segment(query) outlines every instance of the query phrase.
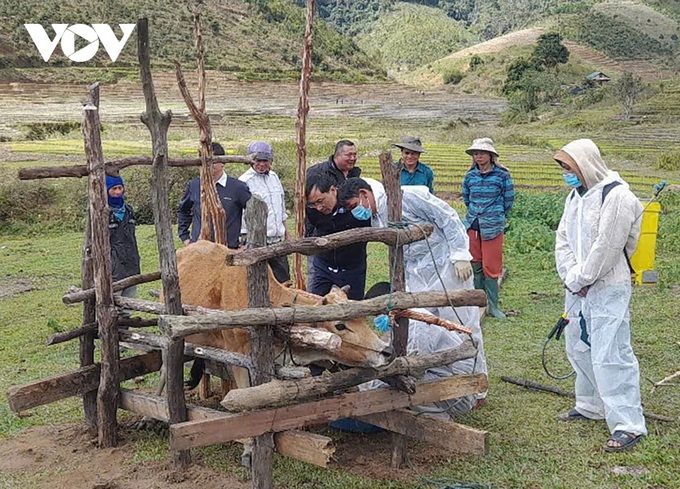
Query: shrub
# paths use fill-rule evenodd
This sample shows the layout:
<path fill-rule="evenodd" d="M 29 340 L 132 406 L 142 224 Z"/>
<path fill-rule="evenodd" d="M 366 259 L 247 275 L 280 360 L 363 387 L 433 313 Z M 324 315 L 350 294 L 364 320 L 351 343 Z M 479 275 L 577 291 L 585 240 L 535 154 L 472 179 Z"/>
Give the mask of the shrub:
<path fill-rule="evenodd" d="M 657 169 L 671 171 L 676 171 L 680 170 L 680 152 L 671 152 L 662 154 L 658 159 L 655 165 Z"/>
<path fill-rule="evenodd" d="M 536 222 L 554 232 L 557 228 L 563 211 L 565 196 L 563 193 L 549 192 L 534 193 L 518 192 L 511 213 L 511 218 L 513 222 L 519 220 L 529 222 Z M 557 174 L 559 171 L 557 164 L 551 166 Z"/>
<path fill-rule="evenodd" d="M 480 56 L 475 54 L 471 58 L 469 62 L 469 69 L 470 71 L 474 71 L 478 68 L 477 67 L 485 63 L 484 62 L 483 60 Z"/>
<path fill-rule="evenodd" d="M 53 135 L 58 134 L 65 135 L 73 131 L 80 130 L 81 125 L 80 122 L 68 121 L 63 122 L 51 122 L 29 123 L 23 125 L 22 127 L 26 132 L 25 136 L 27 140 L 44 140 Z"/>
<path fill-rule="evenodd" d="M 452 70 L 445 71 L 442 76 L 443 76 L 443 80 L 445 84 L 457 85 L 465 76 L 460 70 L 454 69 L 450 69 Z"/>

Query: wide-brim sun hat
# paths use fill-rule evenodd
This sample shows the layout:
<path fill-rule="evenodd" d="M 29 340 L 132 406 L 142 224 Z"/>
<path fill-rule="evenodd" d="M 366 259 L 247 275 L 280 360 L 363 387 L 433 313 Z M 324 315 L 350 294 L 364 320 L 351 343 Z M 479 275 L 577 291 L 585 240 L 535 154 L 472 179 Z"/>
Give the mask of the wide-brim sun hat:
<path fill-rule="evenodd" d="M 477 138 L 479 139 L 474 139 L 472 145 L 465 151 L 468 155 L 472 155 L 473 151 L 485 151 L 491 153 L 497 157 L 499 156 L 497 152 L 494 147 L 494 141 L 490 138 Z"/>
<path fill-rule="evenodd" d="M 392 145 L 402 149 L 405 149 L 420 153 L 426 153 L 427 151 L 422 147 L 421 140 L 415 137 L 409 137 L 402 139 L 399 143 L 395 143 Z"/>

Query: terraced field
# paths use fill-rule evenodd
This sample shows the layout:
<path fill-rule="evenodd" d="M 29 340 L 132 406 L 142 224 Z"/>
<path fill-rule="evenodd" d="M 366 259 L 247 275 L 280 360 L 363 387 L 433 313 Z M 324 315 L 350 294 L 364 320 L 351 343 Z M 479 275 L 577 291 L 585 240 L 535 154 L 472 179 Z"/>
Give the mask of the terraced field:
<path fill-rule="evenodd" d="M 549 190 L 557 190 L 566 188 L 561 176 L 561 172 L 551 157 L 558 148 L 566 144 L 569 140 L 560 141 L 556 140 L 550 142 L 551 148 L 542 148 L 520 145 L 497 145 L 497 149 L 502 156 L 500 161 L 510 170 L 516 188 L 522 191 L 535 192 Z M 428 153 L 423 155 L 422 161 L 431 166 L 435 173 L 435 193 L 448 200 L 455 200 L 459 198 L 463 178 L 471 163 L 470 157 L 464 153 L 467 146 L 452 144 L 427 144 Z M 657 175 L 645 174 L 627 169 L 622 171 L 615 164 L 611 164 L 611 169 L 618 170 L 640 197 L 644 197 L 650 194 L 654 183 L 658 183 L 661 178 Z M 362 175 L 374 178 L 381 178 L 377 157 L 371 156 L 361 160 Z M 604 154 L 620 153 L 626 150 L 630 145 L 611 143 L 602 143 L 601 148 Z M 661 154 L 661 148 L 657 146 L 648 148 L 650 154 Z"/>

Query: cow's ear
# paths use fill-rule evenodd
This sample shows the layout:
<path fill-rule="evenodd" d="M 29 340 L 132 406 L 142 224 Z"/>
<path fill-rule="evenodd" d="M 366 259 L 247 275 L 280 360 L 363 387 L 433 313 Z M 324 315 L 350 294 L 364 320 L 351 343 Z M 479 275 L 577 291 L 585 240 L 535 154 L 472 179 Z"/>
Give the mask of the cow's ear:
<path fill-rule="evenodd" d="M 344 285 L 344 286 L 340 288 L 340 292 L 341 291 L 346 295 L 348 295 L 350 290 L 350 285 Z"/>

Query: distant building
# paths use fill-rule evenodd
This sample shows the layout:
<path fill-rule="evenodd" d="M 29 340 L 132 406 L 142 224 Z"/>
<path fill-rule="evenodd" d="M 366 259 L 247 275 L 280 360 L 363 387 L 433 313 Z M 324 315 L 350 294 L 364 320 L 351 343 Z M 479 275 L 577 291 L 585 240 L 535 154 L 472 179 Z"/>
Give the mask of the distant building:
<path fill-rule="evenodd" d="M 588 84 L 595 86 L 600 86 L 609 82 L 611 78 L 602 72 L 595 72 L 590 74 L 586 77 Z"/>

